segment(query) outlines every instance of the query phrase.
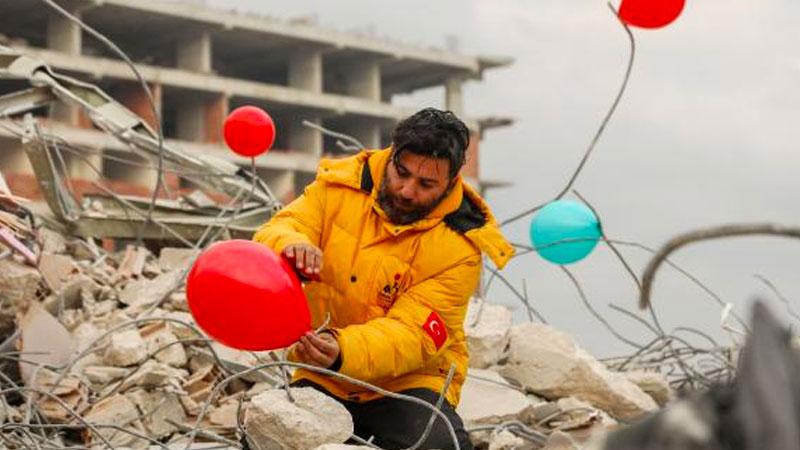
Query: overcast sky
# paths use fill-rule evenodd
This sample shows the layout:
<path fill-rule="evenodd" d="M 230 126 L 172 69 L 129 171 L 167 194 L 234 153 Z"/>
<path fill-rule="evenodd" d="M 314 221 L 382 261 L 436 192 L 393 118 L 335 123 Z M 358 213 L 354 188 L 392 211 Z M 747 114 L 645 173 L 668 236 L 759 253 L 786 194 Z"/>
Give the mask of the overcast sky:
<path fill-rule="evenodd" d="M 795 0 L 689 0 L 680 19 L 660 30 L 634 30 L 638 48 L 628 92 L 575 187 L 595 205 L 609 237 L 658 247 L 673 235 L 695 228 L 733 222 L 779 222 L 787 225 L 800 223 L 800 147 L 800 3 Z M 465 111 L 472 116 L 502 115 L 516 118 L 515 126 L 488 132 L 481 146 L 482 177 L 513 182 L 514 187 L 490 192 L 488 199 L 500 220 L 552 197 L 564 186 L 589 143 L 620 85 L 628 55 L 627 37 L 602 0 L 420 0 L 394 1 L 208 0 L 209 4 L 253 10 L 281 18 L 314 15 L 321 24 L 343 30 L 372 30 L 393 39 L 426 46 L 443 46 L 448 35 L 456 36 L 464 53 L 509 55 L 517 60 L 511 67 L 488 72 L 482 82 L 470 82 L 465 88 Z M 675 254 L 673 259 L 742 311 L 754 294 L 774 298 L 752 275 L 758 273 L 768 277 L 790 300 L 800 297 L 800 241 L 771 238 L 740 238 L 694 245 Z M 579 342 L 597 355 L 628 352 L 587 313 L 564 273 L 533 254 L 514 260 L 505 273 L 518 287 L 524 277 L 533 302 L 551 324 L 577 335 Z M 610 302 L 633 309 L 638 295 L 634 285 L 608 250 L 600 246 L 589 258 L 572 266 L 592 303 L 627 335 L 644 342 L 651 338 L 639 325 L 607 309 Z M 670 269 L 663 269 L 657 276 L 654 299 L 665 329 L 687 324 L 721 337 L 719 322 L 720 310 L 706 294 Z M 433 90 L 397 100 L 408 105 L 441 106 L 442 90 Z M 506 229 L 511 241 L 527 243 L 529 218 Z M 649 255 L 633 248 L 621 248 L 639 274 Z M 490 298 L 513 306 L 515 299 L 498 283 L 490 292 Z M 783 305 L 773 300 L 776 310 L 784 313 Z"/>

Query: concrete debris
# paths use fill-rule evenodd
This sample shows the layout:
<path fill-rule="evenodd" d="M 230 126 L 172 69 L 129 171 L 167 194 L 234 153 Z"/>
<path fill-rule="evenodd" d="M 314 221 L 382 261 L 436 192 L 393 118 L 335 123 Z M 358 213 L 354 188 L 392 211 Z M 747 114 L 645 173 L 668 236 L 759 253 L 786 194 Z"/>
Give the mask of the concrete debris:
<path fill-rule="evenodd" d="M 156 360 L 174 367 L 183 367 L 189 362 L 185 351 L 175 335 L 171 330 L 171 325 L 165 322 L 158 322 L 148 325 L 139 331 L 146 343 L 148 353 L 153 356 Z"/>
<path fill-rule="evenodd" d="M 311 450 L 324 444 L 333 443 L 344 443 L 353 433 L 353 423 L 350 414 L 340 403 L 312 388 L 291 389 L 295 402 L 289 400 L 284 390 L 271 390 L 262 393 L 253 398 L 245 416 L 245 426 L 250 439 L 255 443 L 255 448 L 272 448 L 276 443 L 285 450 Z"/>
<path fill-rule="evenodd" d="M 110 343 L 105 355 L 105 360 L 108 365 L 123 367 L 137 364 L 143 361 L 147 356 L 147 346 L 137 329 L 122 331 L 115 333 L 111 336 Z"/>
<path fill-rule="evenodd" d="M 504 357 L 509 341 L 509 335 L 512 324 L 512 312 L 502 305 L 490 304 L 482 300 L 478 299 L 471 302 L 465 322 L 466 328 L 467 341 L 470 357 L 469 361 L 470 367 L 481 368 L 486 368 L 498 363 Z"/>
<path fill-rule="evenodd" d="M 138 277 L 142 274 L 146 260 L 150 253 L 145 247 L 137 247 L 130 245 L 128 245 L 121 262 L 120 262 L 114 277 L 115 280 L 125 278 Z"/>
<path fill-rule="evenodd" d="M 171 271 L 177 269 L 185 269 L 194 258 L 199 254 L 198 250 L 182 248 L 167 247 L 162 249 L 159 254 L 158 263 L 162 270 L 167 271 Z"/>
<path fill-rule="evenodd" d="M 515 450 L 525 445 L 526 441 L 506 429 L 502 429 L 498 432 L 494 432 L 491 437 L 488 449 L 491 450 Z"/>
<path fill-rule="evenodd" d="M 171 367 L 153 360 L 147 360 L 146 362 L 138 366 L 133 374 L 129 376 L 122 384 L 120 389 L 126 390 L 133 386 L 137 386 L 149 388 L 166 387 L 172 387 L 177 391 L 181 391 L 181 385 L 188 375 L 187 371 Z"/>
<path fill-rule="evenodd" d="M 188 418 L 177 394 L 158 391 L 148 391 L 139 389 L 126 394 L 138 408 L 140 416 L 143 417 L 142 424 L 150 436 L 157 439 L 161 439 L 179 430 L 173 423 L 184 423 Z"/>
<path fill-rule="evenodd" d="M 42 276 L 36 268 L 24 265 L 10 258 L 0 259 L 0 300 L 19 310 L 24 310 L 31 301 L 36 298 L 36 294 L 42 280 Z"/>
<path fill-rule="evenodd" d="M 49 288 L 54 292 L 58 292 L 69 275 L 74 273 L 79 270 L 77 265 L 71 257 L 65 255 L 46 253 L 43 252 L 39 258 L 38 268 Z"/>
<path fill-rule="evenodd" d="M 468 427 L 477 425 L 496 424 L 515 419 L 526 421 L 532 416 L 534 406 L 524 394 L 508 387 L 510 383 L 494 371 L 470 368 L 467 378 L 462 388 L 461 399 L 457 411 Z"/>
<path fill-rule="evenodd" d="M 208 419 L 212 424 L 231 429 L 237 428 L 238 421 L 237 420 L 237 413 L 239 410 L 239 403 L 235 401 L 229 401 L 214 409 L 209 414 Z"/>
<path fill-rule="evenodd" d="M 512 328 L 508 363 L 501 369 L 504 375 L 518 381 L 533 392 L 549 399 L 574 396 L 610 413 L 614 417 L 627 421 L 636 419 L 649 412 L 656 410 L 658 406 L 653 399 L 621 374 L 612 372 L 581 348 L 567 335 L 547 325 L 527 323 Z"/>
<path fill-rule="evenodd" d="M 88 412 L 83 415 L 83 419 L 91 423 L 106 425 L 112 425 L 120 427 L 128 427 L 140 430 L 142 429 L 141 422 L 133 424 L 138 421 L 139 413 L 135 405 L 127 396 L 120 394 L 115 394 L 100 401 L 91 407 Z M 131 435 L 116 429 L 103 427 L 99 430 L 102 437 L 109 441 L 115 446 L 125 446 L 135 442 Z M 103 441 L 97 436 L 93 434 L 89 429 L 84 432 L 84 441 L 87 445 L 98 444 Z"/>
<path fill-rule="evenodd" d="M 106 385 L 125 376 L 131 372 L 131 370 L 125 368 L 106 366 L 90 366 L 83 369 L 83 373 L 87 378 L 91 382 L 98 385 Z"/>
<path fill-rule="evenodd" d="M 41 251 L 44 254 L 62 254 L 67 252 L 67 241 L 63 235 L 45 227 L 41 227 L 38 231 L 38 241 L 40 245 Z"/>
<path fill-rule="evenodd" d="M 25 357 L 19 365 L 20 373 L 24 382 L 29 383 L 40 366 L 54 367 L 62 367 L 66 365 L 74 352 L 74 345 L 67 329 L 37 303 L 31 303 L 26 313 L 19 322 L 19 327 L 21 331 L 20 350 Z"/>
<path fill-rule="evenodd" d="M 153 279 L 144 279 L 129 282 L 120 293 L 119 298 L 120 302 L 126 305 L 132 306 L 134 311 L 141 312 L 148 307 L 161 302 L 165 300 L 171 292 L 178 288 L 185 274 L 184 269 L 176 269 L 160 275 Z"/>
<path fill-rule="evenodd" d="M 594 407 L 587 402 L 571 397 L 565 397 L 557 400 L 556 404 L 560 413 L 553 416 L 547 425 L 552 428 L 564 431 L 573 430 L 599 425 L 610 426 L 617 425 L 617 421 L 611 417 L 605 412 Z"/>
<path fill-rule="evenodd" d="M 580 450 L 582 447 L 570 434 L 557 430 L 550 434 L 545 445 L 541 450 Z"/>
<path fill-rule="evenodd" d="M 292 388 L 293 403 L 279 387 L 283 384 L 282 373 L 272 369 L 253 371 L 230 382 L 212 396 L 221 379 L 271 360 L 266 353 L 237 351 L 208 340 L 189 313 L 183 277 L 197 253 L 193 249 L 162 248 L 157 256 L 143 247 L 129 246 L 117 253 L 108 253 L 93 240 L 68 239 L 43 227 L 36 232 L 39 245 L 30 247 L 39 257 L 36 270 L 16 254 L 0 261 L 0 352 L 21 350 L 26 356 L 10 379 L 35 390 L 29 408 L 0 395 L 0 422 L 24 422 L 34 413 L 51 424 L 78 425 L 81 419 L 95 426 L 79 433 L 52 433 L 62 447 L 104 448 L 104 439 L 117 448 L 157 448 L 155 440 L 175 449 L 236 448 L 245 428 L 252 447 L 291 450 L 365 450 L 370 447 L 344 445 L 354 431 L 351 417 L 339 403 L 311 388 Z M 457 410 L 467 426 L 481 429 L 469 434 L 476 446 L 484 450 L 538 449 L 549 435 L 545 449 L 572 449 L 584 442 L 593 430 L 617 425 L 615 418 L 630 420 L 667 403 L 673 394 L 665 378 L 654 372 L 612 372 L 553 327 L 528 324 L 511 327 L 511 312 L 504 306 L 474 300 L 465 321 L 471 363 Z M 204 415 L 197 430 L 196 442 L 190 444 L 185 438 L 193 429 L 202 410 Z M 536 442 L 524 433 L 542 433 Z"/>
<path fill-rule="evenodd" d="M 664 376 L 659 373 L 640 371 L 623 372 L 626 378 L 635 384 L 654 399 L 659 406 L 663 407 L 674 398 L 674 393 Z"/>
<path fill-rule="evenodd" d="M 53 422 L 60 423 L 67 423 L 73 420 L 72 414 L 65 406 L 73 411 L 78 410 L 86 405 L 88 401 L 88 391 L 85 385 L 74 375 L 62 376 L 47 369 L 38 369 L 28 385 L 40 392 L 37 404 L 37 409 L 44 417 Z"/>

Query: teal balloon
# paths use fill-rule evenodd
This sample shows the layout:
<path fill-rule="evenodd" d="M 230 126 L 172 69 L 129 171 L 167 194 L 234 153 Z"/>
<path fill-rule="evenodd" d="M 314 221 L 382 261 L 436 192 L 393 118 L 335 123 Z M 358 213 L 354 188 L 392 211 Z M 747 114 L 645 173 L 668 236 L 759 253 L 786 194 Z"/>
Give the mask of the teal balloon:
<path fill-rule="evenodd" d="M 591 253 L 601 236 L 601 227 L 598 219 L 592 211 L 585 205 L 576 201 L 564 200 L 557 200 L 546 205 L 535 215 L 531 223 L 530 230 L 531 241 L 541 257 L 550 262 L 561 265 L 570 264 L 581 260 Z"/>

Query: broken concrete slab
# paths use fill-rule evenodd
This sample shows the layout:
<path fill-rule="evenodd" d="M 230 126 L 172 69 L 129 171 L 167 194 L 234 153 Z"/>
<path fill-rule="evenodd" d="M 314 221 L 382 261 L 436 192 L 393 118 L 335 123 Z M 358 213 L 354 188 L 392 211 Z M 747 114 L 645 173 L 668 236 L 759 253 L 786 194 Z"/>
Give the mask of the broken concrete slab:
<path fill-rule="evenodd" d="M 147 344 L 148 353 L 154 357 L 158 361 L 174 367 L 184 367 L 189 361 L 183 346 L 171 330 L 171 324 L 164 322 L 152 323 L 141 329 L 140 333 Z"/>
<path fill-rule="evenodd" d="M 528 389 L 546 398 L 553 399 L 571 396 L 587 401 L 596 407 L 609 412 L 612 416 L 625 420 L 633 420 L 659 408 L 654 400 L 622 375 L 612 372 L 581 348 L 567 335 L 547 325 L 528 323 L 512 327 L 508 361 L 502 370 L 502 374 L 520 382 Z"/>
<path fill-rule="evenodd" d="M 83 373 L 90 382 L 100 385 L 105 385 L 111 382 L 122 378 L 128 374 L 131 370 L 126 368 L 109 366 L 88 366 L 83 369 Z"/>
<path fill-rule="evenodd" d="M 239 405 L 237 401 L 229 401 L 215 408 L 210 413 L 209 411 L 208 419 L 212 424 L 233 430 L 237 429 L 237 413 L 239 410 Z M 242 405 L 242 411 L 246 411 L 246 405 Z"/>
<path fill-rule="evenodd" d="M 146 261 L 151 254 L 145 247 L 139 246 L 128 245 L 116 271 L 113 279 L 116 280 L 124 278 L 137 277 L 141 275 Z"/>
<path fill-rule="evenodd" d="M 185 274 L 183 270 L 177 269 L 172 271 L 162 274 L 153 279 L 144 279 L 129 282 L 119 294 L 119 299 L 123 304 L 135 307 L 136 310 L 142 310 L 152 305 L 160 302 L 166 299 L 168 295 L 178 287 L 181 283 Z"/>
<path fill-rule="evenodd" d="M 64 281 L 61 287 L 52 303 L 48 302 L 45 307 L 52 313 L 55 314 L 59 311 L 66 309 L 76 309 L 82 307 L 84 298 L 94 298 L 100 291 L 100 286 L 90 277 L 84 274 L 80 274 L 71 277 Z"/>
<path fill-rule="evenodd" d="M 137 419 L 139 415 L 136 406 L 127 396 L 120 394 L 114 394 L 101 400 L 97 403 L 93 405 L 83 417 L 86 421 L 94 423 L 111 424 L 124 426 L 132 422 Z"/>
<path fill-rule="evenodd" d="M 134 374 L 125 380 L 120 389 L 124 391 L 133 386 L 138 386 L 152 388 L 167 386 L 171 386 L 178 389 L 188 376 L 188 372 L 184 370 L 174 368 L 162 363 L 152 360 L 147 360 L 137 368 Z"/>
<path fill-rule="evenodd" d="M 64 254 L 67 250 L 67 243 L 65 238 L 59 233 L 45 227 L 40 227 L 37 233 L 37 240 L 40 244 L 42 253 L 59 254 Z"/>
<path fill-rule="evenodd" d="M 48 253 L 43 252 L 39 258 L 38 267 L 48 287 L 54 292 L 58 292 L 62 287 L 66 279 L 72 274 L 78 271 L 78 267 L 70 257 L 65 255 Z"/>
<path fill-rule="evenodd" d="M 36 268 L 27 266 L 18 262 L 11 258 L 8 258 L 0 260 L 0 300 L 4 300 L 18 309 L 23 309 L 32 300 L 36 298 L 36 293 L 42 280 L 42 276 Z"/>
<path fill-rule="evenodd" d="M 477 425 L 501 423 L 510 420 L 517 420 L 526 421 L 531 415 L 533 411 L 533 405 L 524 394 L 508 386 L 508 382 L 499 374 L 489 370 L 470 368 L 461 392 L 461 400 L 456 410 L 468 427 Z"/>
<path fill-rule="evenodd" d="M 137 329 L 119 331 L 111 335 L 110 342 L 105 354 L 105 360 L 108 365 L 123 367 L 135 365 L 143 361 L 147 356 L 147 346 Z"/>
<path fill-rule="evenodd" d="M 512 314 L 509 309 L 501 305 L 487 303 L 482 300 L 473 301 L 470 305 L 465 323 L 465 330 L 469 352 L 469 367 L 486 368 L 498 363 L 504 356 L 509 340 L 509 335 L 512 324 Z"/>
<path fill-rule="evenodd" d="M 548 426 L 564 431 L 568 431 L 599 425 L 609 426 L 616 425 L 617 421 L 611 417 L 606 412 L 597 409 L 587 402 L 581 400 L 573 397 L 565 397 L 557 400 L 556 404 L 558 407 L 560 414 L 552 420 L 548 422 Z"/>
<path fill-rule="evenodd" d="M 100 345 L 103 343 L 97 341 L 103 335 L 103 331 L 93 323 L 89 321 L 84 321 L 80 323 L 70 332 L 77 351 L 84 351 L 92 345 Z"/>
<path fill-rule="evenodd" d="M 245 426 L 248 434 L 258 448 L 267 448 L 277 442 L 284 450 L 311 450 L 324 444 L 335 443 L 344 443 L 353 434 L 353 421 L 345 407 L 330 397 L 312 388 L 292 388 L 293 403 L 289 400 L 284 390 L 270 390 L 253 397 L 245 416 Z"/>
<path fill-rule="evenodd" d="M 550 434 L 546 443 L 540 450 L 579 450 L 583 447 L 567 433 L 557 430 Z"/>
<path fill-rule="evenodd" d="M 145 428 L 150 436 L 159 439 L 163 438 L 170 435 L 179 429 L 170 422 L 183 423 L 187 420 L 187 415 L 177 395 L 173 393 L 154 391 L 148 391 L 141 389 L 125 393 L 136 405 L 139 410 L 144 428 Z"/>
<path fill-rule="evenodd" d="M 50 395 L 42 395 L 36 403 L 37 410 L 50 421 L 58 423 L 66 423 L 72 421 L 74 417 L 63 405 L 73 410 L 79 410 L 87 403 L 89 396 L 88 389 L 77 377 L 72 375 L 62 376 L 48 369 L 42 368 L 33 371 L 33 379 L 25 384 L 42 392 L 48 392 L 57 397 L 58 401 Z"/>
<path fill-rule="evenodd" d="M 193 317 L 190 313 L 182 311 L 170 311 L 163 315 L 163 317 L 168 318 L 181 323 L 171 322 L 172 330 L 177 339 L 182 340 L 196 339 L 203 336 L 202 331 L 198 327 Z M 191 326 L 198 330 L 201 334 L 199 337 L 189 326 Z M 183 326 L 182 324 L 190 325 L 188 326 Z"/>
<path fill-rule="evenodd" d="M 213 208 L 217 207 L 217 203 L 210 197 L 201 190 L 197 189 L 182 197 L 183 200 L 190 205 L 199 208 Z"/>
<path fill-rule="evenodd" d="M 206 400 L 210 394 L 219 372 L 215 366 L 209 364 L 191 375 L 183 384 L 182 387 L 192 401 L 196 403 L 200 403 Z"/>
<path fill-rule="evenodd" d="M 182 291 L 178 292 L 174 292 L 169 295 L 168 302 L 169 308 L 175 311 L 182 311 L 187 312 L 189 311 L 188 300 L 186 293 Z"/>
<path fill-rule="evenodd" d="M 622 373 L 626 378 L 635 384 L 654 399 L 659 406 L 663 407 L 674 398 L 674 393 L 665 377 L 659 373 L 642 371 L 631 371 Z"/>
<path fill-rule="evenodd" d="M 51 367 L 63 367 L 68 363 L 75 350 L 75 345 L 69 332 L 60 322 L 37 303 L 32 302 L 27 311 L 19 322 L 19 329 L 21 330 L 20 349 L 25 358 L 19 363 L 21 376 L 25 383 L 30 383 L 33 372 L 41 365 Z"/>
<path fill-rule="evenodd" d="M 158 263 L 161 268 L 166 271 L 171 271 L 177 269 L 186 269 L 194 258 L 200 253 L 198 249 L 166 247 L 166 248 L 161 249 L 159 256 Z"/>

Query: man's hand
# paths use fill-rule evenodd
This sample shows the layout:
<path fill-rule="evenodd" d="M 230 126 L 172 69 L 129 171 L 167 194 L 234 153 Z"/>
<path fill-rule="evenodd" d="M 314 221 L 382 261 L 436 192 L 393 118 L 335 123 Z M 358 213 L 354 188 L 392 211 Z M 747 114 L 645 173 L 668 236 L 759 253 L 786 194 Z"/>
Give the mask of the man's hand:
<path fill-rule="evenodd" d="M 315 246 L 310 244 L 294 244 L 286 246 L 282 253 L 290 262 L 293 262 L 295 267 L 299 274 L 311 280 L 319 280 L 319 275 L 322 269 L 323 261 L 323 255 L 322 250 Z"/>
<path fill-rule="evenodd" d="M 317 334 L 311 330 L 301 337 L 296 346 L 296 354 L 302 362 L 324 368 L 330 368 L 334 363 L 338 357 L 340 352 L 340 347 L 335 337 L 329 333 L 324 332 Z"/>

